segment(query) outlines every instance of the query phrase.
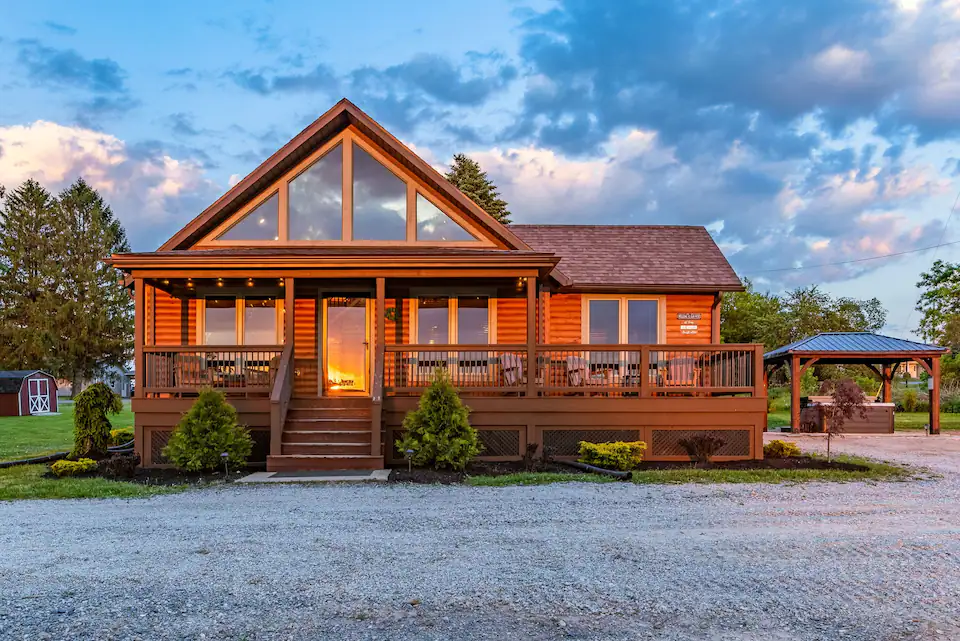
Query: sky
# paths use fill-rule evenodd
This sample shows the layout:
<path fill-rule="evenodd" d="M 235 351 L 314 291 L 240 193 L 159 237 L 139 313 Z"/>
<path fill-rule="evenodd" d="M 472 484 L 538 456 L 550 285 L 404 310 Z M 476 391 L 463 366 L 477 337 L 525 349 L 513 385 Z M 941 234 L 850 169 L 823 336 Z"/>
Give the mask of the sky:
<path fill-rule="evenodd" d="M 935 258 L 960 261 L 960 216 L 953 212 L 960 181 L 960 0 L 709 0 L 645 1 L 547 0 L 294 2 L 50 2 L 5 2 L 0 27 L 0 184 L 11 189 L 30 177 L 56 192 L 81 175 L 102 193 L 126 227 L 134 250 L 151 251 L 342 97 L 347 97 L 439 169 L 458 151 L 475 158 L 497 183 L 517 223 L 691 224 L 707 226 L 739 274 L 761 290 L 779 291 L 816 284 L 835 295 L 881 299 L 888 311 L 886 333 L 910 337 L 918 322 L 916 280 Z M 877 260 L 860 260 L 903 251 L 905 255 Z"/>

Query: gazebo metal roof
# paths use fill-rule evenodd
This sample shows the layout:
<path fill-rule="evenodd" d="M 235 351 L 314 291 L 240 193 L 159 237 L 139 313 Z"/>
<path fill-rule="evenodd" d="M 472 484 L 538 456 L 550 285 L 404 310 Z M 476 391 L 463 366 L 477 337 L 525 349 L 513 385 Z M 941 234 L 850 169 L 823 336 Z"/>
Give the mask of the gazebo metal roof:
<path fill-rule="evenodd" d="M 901 356 L 908 358 L 915 356 L 937 356 L 948 352 L 948 348 L 867 332 L 826 332 L 797 341 L 766 353 L 763 358 L 767 363 L 787 359 L 790 355 L 819 356 L 829 358 L 833 356 L 852 357 L 862 359 L 869 359 L 873 357 L 880 359 Z"/>

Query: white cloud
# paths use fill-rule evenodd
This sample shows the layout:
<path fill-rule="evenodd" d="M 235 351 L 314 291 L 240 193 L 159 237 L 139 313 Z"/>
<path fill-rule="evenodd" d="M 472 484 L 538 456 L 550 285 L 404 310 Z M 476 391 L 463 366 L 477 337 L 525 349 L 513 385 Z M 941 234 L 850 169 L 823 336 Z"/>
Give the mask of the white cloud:
<path fill-rule="evenodd" d="M 163 153 L 138 151 L 117 137 L 93 130 L 45 121 L 37 121 L 31 124 L 0 127 L 0 183 L 10 190 L 31 177 L 55 193 L 80 177 L 97 189 L 122 221 L 137 250 L 158 245 L 158 235 L 172 231 L 200 209 L 190 210 L 208 204 L 217 187 L 206 177 L 200 163 L 190 159 L 177 159 Z M 136 247 L 141 238 L 145 246 Z"/>

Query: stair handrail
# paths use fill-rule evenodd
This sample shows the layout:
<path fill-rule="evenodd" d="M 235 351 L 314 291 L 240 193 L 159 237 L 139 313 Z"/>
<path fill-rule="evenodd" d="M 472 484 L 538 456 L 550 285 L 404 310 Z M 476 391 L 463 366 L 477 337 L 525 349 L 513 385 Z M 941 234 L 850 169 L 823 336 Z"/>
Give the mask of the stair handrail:
<path fill-rule="evenodd" d="M 270 455 L 277 456 L 281 454 L 282 431 L 285 423 L 293 388 L 292 382 L 294 377 L 293 366 L 293 347 L 290 343 L 284 346 L 278 368 L 277 375 L 272 388 L 270 397 L 271 405 L 271 422 Z"/>

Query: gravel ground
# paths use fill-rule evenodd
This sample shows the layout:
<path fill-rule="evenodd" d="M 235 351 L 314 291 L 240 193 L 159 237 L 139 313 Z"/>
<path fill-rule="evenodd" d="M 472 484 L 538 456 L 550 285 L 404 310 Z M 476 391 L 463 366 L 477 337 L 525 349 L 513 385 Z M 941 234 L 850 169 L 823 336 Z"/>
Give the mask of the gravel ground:
<path fill-rule="evenodd" d="M 901 483 L 851 484 L 672 486 L 569 484 L 537 487 L 489 488 L 414 486 L 238 486 L 137 500 L 19 502 L 0 504 L 0 639 L 505 639 L 742 639 L 760 641 L 835 639 L 960 639 L 960 476 L 957 455 L 945 455 L 941 478 Z M 856 450 L 855 438 L 847 437 L 840 447 Z"/>

